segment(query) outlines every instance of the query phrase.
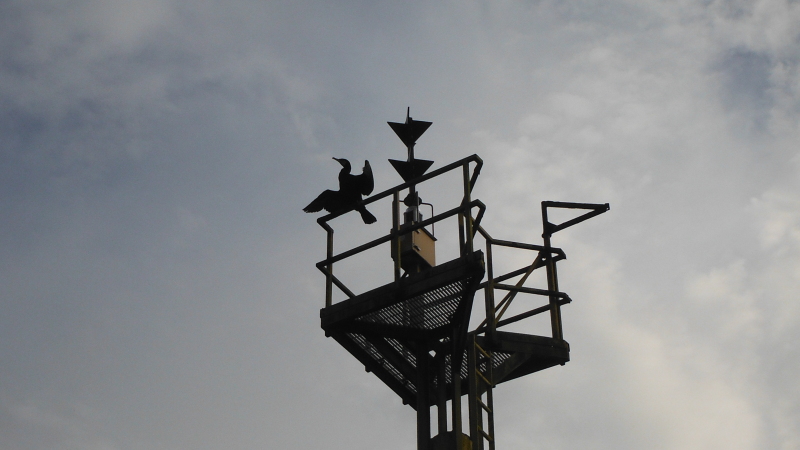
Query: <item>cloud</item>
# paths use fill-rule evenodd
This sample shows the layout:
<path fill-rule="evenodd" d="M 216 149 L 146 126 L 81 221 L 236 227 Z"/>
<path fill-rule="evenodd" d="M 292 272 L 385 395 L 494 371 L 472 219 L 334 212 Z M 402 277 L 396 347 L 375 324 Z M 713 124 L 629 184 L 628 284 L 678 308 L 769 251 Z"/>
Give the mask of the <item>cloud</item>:
<path fill-rule="evenodd" d="M 564 309 L 565 333 L 573 349 L 570 363 L 497 388 L 498 434 L 500 446 L 570 448 L 796 448 L 799 442 L 800 394 L 796 386 L 800 220 L 797 190 L 800 87 L 797 4 L 774 0 L 750 2 L 527 2 L 422 4 L 290 2 L 77 2 L 68 6 L 40 0 L 0 5 L 0 207 L 1 285 L 0 348 L 0 446 L 15 448 L 206 448 L 274 446 L 406 447 L 414 443 L 414 413 L 318 328 L 324 281 L 312 265 L 324 256 L 324 234 L 300 208 L 336 180 L 330 155 L 372 162 L 379 191 L 399 181 L 384 159 L 402 157 L 405 151 L 384 122 L 401 120 L 408 105 L 414 118 L 435 122 L 418 144 L 418 155 L 443 164 L 476 152 L 486 161 L 475 195 L 489 205 L 484 223 L 490 233 L 504 239 L 539 242 L 541 199 L 611 203 L 611 212 L 556 235 L 569 257 L 559 268 L 563 287 L 576 301 Z M 387 229 L 383 220 L 375 227 L 337 231 L 337 247 Z M 426 200 L 453 194 L 445 188 L 421 193 Z M 365 264 L 376 267 L 391 260 L 376 252 Z M 368 288 L 374 279 L 342 272 Z"/>

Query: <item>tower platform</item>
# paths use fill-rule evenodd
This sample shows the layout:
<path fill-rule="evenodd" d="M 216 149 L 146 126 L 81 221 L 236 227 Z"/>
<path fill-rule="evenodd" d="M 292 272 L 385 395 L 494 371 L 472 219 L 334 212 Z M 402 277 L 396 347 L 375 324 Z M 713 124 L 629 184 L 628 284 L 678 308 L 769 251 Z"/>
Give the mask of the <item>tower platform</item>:
<path fill-rule="evenodd" d="M 475 335 L 475 340 L 480 347 L 492 353 L 491 363 L 492 383 L 495 385 L 558 365 L 563 365 L 569 362 L 569 344 L 565 341 L 548 337 L 509 332 L 495 331 L 495 339 L 490 341 L 485 335 Z M 453 399 L 453 387 L 451 358 L 448 354 L 445 376 L 447 399 Z M 461 384 L 467 386 L 469 365 L 461 364 L 460 369 Z M 468 341 L 463 347 L 462 361 L 466 361 L 469 348 Z M 488 372 L 485 359 L 478 368 L 483 372 Z M 433 383 L 438 387 L 438 377 Z M 465 389 L 460 395 L 468 395 Z M 481 392 L 486 389 L 480 388 Z"/>
<path fill-rule="evenodd" d="M 446 349 L 452 354 L 453 343 L 459 348 L 463 348 L 475 293 L 485 273 L 483 252 L 477 251 L 459 258 L 415 274 L 405 276 L 396 281 L 322 309 L 320 313 L 322 328 L 362 363 L 367 371 L 372 372 L 400 396 L 404 402 L 417 408 L 418 358 L 433 358 L 429 352 Z M 432 366 L 434 362 L 424 361 L 425 366 Z"/>
<path fill-rule="evenodd" d="M 320 313 L 322 328 L 362 363 L 367 371 L 372 372 L 412 407 L 416 407 L 416 400 L 418 377 L 417 358 L 420 353 L 427 355 L 429 350 L 443 350 L 448 354 L 444 380 L 448 400 L 453 398 L 452 361 L 452 342 L 464 350 L 462 361 L 466 360 L 467 348 L 462 336 L 466 333 L 475 293 L 484 274 L 483 252 L 477 251 L 472 254 L 406 277 L 322 309 Z M 543 336 L 500 331 L 496 331 L 492 340 L 481 334 L 475 338 L 482 347 L 493 352 L 493 383 L 498 384 L 558 365 L 562 365 L 569 361 L 569 344 L 565 341 Z M 468 374 L 466 365 L 459 364 L 462 383 L 466 383 Z M 436 374 L 430 381 L 438 391 L 439 378 Z M 431 356 L 430 366 L 435 365 Z M 436 399 L 430 398 L 431 406 Z"/>
<path fill-rule="evenodd" d="M 523 334 L 510 332 L 496 331 L 495 338 L 490 341 L 486 336 L 477 336 L 476 341 L 484 348 L 494 353 L 493 375 L 495 384 L 498 384 L 558 365 L 563 365 L 569 361 L 570 346 L 566 341 L 543 336 Z"/>

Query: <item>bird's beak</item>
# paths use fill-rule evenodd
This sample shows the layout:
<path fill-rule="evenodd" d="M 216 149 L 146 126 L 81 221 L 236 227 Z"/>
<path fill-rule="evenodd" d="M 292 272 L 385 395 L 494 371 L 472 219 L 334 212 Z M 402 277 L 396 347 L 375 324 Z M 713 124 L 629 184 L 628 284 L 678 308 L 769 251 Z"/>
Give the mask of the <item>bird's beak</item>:
<path fill-rule="evenodd" d="M 342 160 L 339 158 L 333 157 L 332 159 L 336 160 L 339 163 L 343 165 Z"/>

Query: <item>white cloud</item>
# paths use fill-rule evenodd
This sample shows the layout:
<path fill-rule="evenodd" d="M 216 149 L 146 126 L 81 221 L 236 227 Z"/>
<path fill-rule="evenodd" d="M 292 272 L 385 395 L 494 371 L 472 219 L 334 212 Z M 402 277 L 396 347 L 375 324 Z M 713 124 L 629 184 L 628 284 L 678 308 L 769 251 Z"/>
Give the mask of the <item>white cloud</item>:
<path fill-rule="evenodd" d="M 775 251 L 779 254 L 795 251 L 800 243 L 800 202 L 794 193 L 773 190 L 765 192 L 760 198 L 753 199 L 752 206 L 753 213 L 760 222 L 760 243 L 766 249 Z"/>
<path fill-rule="evenodd" d="M 570 258 L 563 263 L 562 286 L 576 301 L 565 309 L 565 330 L 573 351 L 572 363 L 499 387 L 500 442 L 522 448 L 797 448 L 800 441 L 800 392 L 797 387 L 800 323 L 800 206 L 797 184 L 800 126 L 800 50 L 796 47 L 800 8 L 792 2 L 508 2 L 435 5 L 236 1 L 229 4 L 89 1 L 67 6 L 43 2 L 4 4 L 0 97 L 4 216 L 0 224 L 4 246 L 2 342 L 0 380 L 5 416 L 51 436 L 55 447 L 192 448 L 252 447 L 273 441 L 285 446 L 341 445 L 350 448 L 413 444 L 413 413 L 317 328 L 324 280 L 312 265 L 324 255 L 324 234 L 300 208 L 336 178 L 330 155 L 370 160 L 384 185 L 398 180 L 378 161 L 404 153 L 384 121 L 397 121 L 407 105 L 415 118 L 435 121 L 417 150 L 440 165 L 477 151 L 487 162 L 477 188 L 488 209 L 484 224 L 495 237 L 536 242 L 540 233 L 539 200 L 610 202 L 612 211 L 556 236 Z M 3 435 L 0 444 L 27 449 L 24 439 Z M 56 406 L 91 403 L 93 414 Z M 366 231 L 354 227 L 340 237 L 358 238 Z"/>

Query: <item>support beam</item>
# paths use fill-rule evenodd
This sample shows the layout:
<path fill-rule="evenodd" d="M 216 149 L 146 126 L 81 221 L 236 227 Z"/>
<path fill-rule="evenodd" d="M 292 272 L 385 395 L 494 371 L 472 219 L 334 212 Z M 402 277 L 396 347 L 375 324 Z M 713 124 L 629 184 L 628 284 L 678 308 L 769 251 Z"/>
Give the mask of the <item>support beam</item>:
<path fill-rule="evenodd" d="M 429 389 L 430 391 L 428 354 L 421 345 L 416 356 L 417 362 L 417 435 L 417 446 L 418 450 L 429 450 L 431 437 L 430 428 L 430 418 Z"/>

